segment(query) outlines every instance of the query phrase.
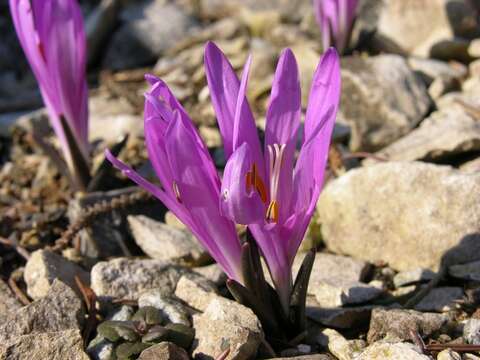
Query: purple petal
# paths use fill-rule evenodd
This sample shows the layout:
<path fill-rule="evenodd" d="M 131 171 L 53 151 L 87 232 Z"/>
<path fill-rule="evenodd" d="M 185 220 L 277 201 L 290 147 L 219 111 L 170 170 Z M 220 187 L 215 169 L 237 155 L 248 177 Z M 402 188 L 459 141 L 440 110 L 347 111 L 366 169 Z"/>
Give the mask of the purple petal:
<path fill-rule="evenodd" d="M 278 63 L 272 87 L 270 102 L 267 113 L 265 141 L 266 148 L 265 150 L 266 162 L 269 163 L 273 160 L 268 158 L 269 151 L 268 147 L 277 144 L 286 146 L 283 155 L 278 190 L 278 198 L 280 217 L 280 221 L 284 220 L 290 211 L 290 202 L 292 191 L 292 178 L 294 155 L 301 112 L 301 92 L 298 71 L 298 67 L 294 55 L 289 48 L 283 51 Z M 272 174 L 268 173 L 268 178 L 272 178 Z M 271 169 L 274 164 L 270 164 Z"/>
<path fill-rule="evenodd" d="M 188 122 L 180 116 L 179 111 L 174 112 L 175 120 L 169 126 L 166 136 L 166 150 L 178 191 L 178 198 L 188 210 L 192 219 L 201 234 L 200 240 L 217 262 L 224 268 L 228 275 L 241 281 L 240 260 L 240 243 L 237 236 L 234 224 L 229 220 L 221 215 L 219 209 L 219 189 L 213 186 L 210 180 L 210 176 L 201 155 L 202 150 L 188 128 Z"/>
<path fill-rule="evenodd" d="M 253 168 L 253 160 L 248 143 L 243 143 L 232 155 L 227 162 L 223 176 L 220 201 L 220 208 L 221 214 L 240 224 L 250 224 L 259 222 L 264 220 L 265 212 L 265 206 L 259 193 L 256 188 L 256 182 L 259 176 Z"/>

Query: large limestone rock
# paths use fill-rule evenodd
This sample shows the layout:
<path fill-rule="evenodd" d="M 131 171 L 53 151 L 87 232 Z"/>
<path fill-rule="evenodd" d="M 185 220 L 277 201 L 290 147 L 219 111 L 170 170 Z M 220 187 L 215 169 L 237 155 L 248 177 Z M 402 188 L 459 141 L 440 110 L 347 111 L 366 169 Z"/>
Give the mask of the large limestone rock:
<path fill-rule="evenodd" d="M 0 323 L 3 323 L 4 319 L 7 318 L 9 313 L 18 309 L 23 305 L 18 301 L 13 293 L 10 289 L 7 284 L 0 279 Z"/>
<path fill-rule="evenodd" d="M 387 1 L 377 0 L 366 0 L 361 7 L 357 23 L 354 30 L 354 39 L 361 41 L 373 36 L 369 41 L 370 45 L 380 50 L 427 57 L 431 54 L 433 48 L 454 40 L 455 36 L 473 36 L 478 32 L 476 14 L 473 3 L 467 0 L 391 0 Z"/>
<path fill-rule="evenodd" d="M 418 160 L 442 160 L 448 157 L 465 152 L 476 151 L 480 150 L 480 122 L 471 115 L 466 112 L 460 105 L 456 104 L 448 108 L 445 108 L 433 113 L 430 117 L 423 121 L 419 127 L 387 147 L 378 152 L 378 155 L 389 160 L 403 161 Z"/>
<path fill-rule="evenodd" d="M 225 346 L 230 347 L 230 352 L 226 359 L 230 359 L 243 360 L 255 358 L 258 348 L 264 335 L 259 321 L 251 310 L 233 301 L 223 298 L 215 298 L 210 303 L 203 314 L 194 316 L 193 320 L 195 331 L 195 337 L 193 355 L 194 359 L 210 359 L 215 358 L 225 351 Z"/>
<path fill-rule="evenodd" d="M 32 335 L 26 335 L 20 336 L 8 344 L 0 344 L 0 359 L 38 359 L 61 360 L 65 359 L 74 360 L 89 360 L 88 356 L 83 350 L 83 340 L 79 330 L 70 329 L 65 331 L 55 332 L 49 332 Z"/>
<path fill-rule="evenodd" d="M 353 170 L 328 184 L 323 191 L 318 206 L 324 240 L 327 247 L 334 252 L 346 254 L 373 262 L 382 260 L 399 270 L 406 270 L 419 267 L 437 270 L 440 264 L 449 265 L 477 260 L 480 256 L 480 198 L 480 174 L 464 174 L 448 166 L 441 166 L 416 162 L 390 162 Z"/>
<path fill-rule="evenodd" d="M 391 143 L 414 128 L 423 118 L 430 106 L 431 102 L 423 82 L 408 66 L 406 60 L 396 55 L 381 55 L 369 58 L 355 57 L 347 57 L 342 60 L 342 89 L 339 121 L 350 126 L 351 130 L 350 147 L 351 151 L 366 150 L 377 150 Z"/>
<path fill-rule="evenodd" d="M 377 342 L 367 348 L 360 356 L 355 359 L 360 360 L 427 360 L 431 358 L 426 355 L 421 354 L 417 348 L 413 344 L 407 343 L 391 343 Z"/>

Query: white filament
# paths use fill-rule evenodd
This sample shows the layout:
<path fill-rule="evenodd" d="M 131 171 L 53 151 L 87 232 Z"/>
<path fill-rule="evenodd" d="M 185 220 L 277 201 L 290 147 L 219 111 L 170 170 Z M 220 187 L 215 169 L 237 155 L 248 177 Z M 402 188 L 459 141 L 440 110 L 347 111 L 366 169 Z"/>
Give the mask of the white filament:
<path fill-rule="evenodd" d="M 270 200 L 276 202 L 277 200 L 278 189 L 279 187 L 280 173 L 282 165 L 283 160 L 284 152 L 286 145 L 284 144 L 281 145 L 277 144 L 272 145 L 268 145 L 269 156 L 270 162 Z"/>

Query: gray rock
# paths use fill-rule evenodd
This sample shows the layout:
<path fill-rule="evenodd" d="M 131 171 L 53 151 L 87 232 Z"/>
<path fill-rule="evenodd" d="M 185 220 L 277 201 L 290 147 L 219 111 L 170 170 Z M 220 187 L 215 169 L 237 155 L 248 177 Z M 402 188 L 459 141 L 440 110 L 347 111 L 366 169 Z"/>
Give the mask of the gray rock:
<path fill-rule="evenodd" d="M 123 10 L 120 17 L 123 23 L 120 27 L 114 34 L 110 42 L 105 56 L 104 63 L 107 67 L 115 70 L 143 66 L 153 62 L 166 50 L 175 45 L 187 35 L 189 30 L 191 30 L 196 24 L 193 18 L 188 15 L 175 5 L 171 4 L 166 5 L 164 1 L 155 0 L 151 2 L 143 1 L 134 3 Z M 135 53 L 135 57 L 130 55 Z"/>
<path fill-rule="evenodd" d="M 251 310 L 233 301 L 223 298 L 217 298 L 212 300 L 205 310 L 203 314 L 193 316 L 193 320 L 195 332 L 195 338 L 193 348 L 193 357 L 196 359 L 205 359 L 214 358 L 220 354 L 228 347 L 230 347 L 230 352 L 226 359 L 245 359 L 255 358 L 258 348 L 264 336 L 259 320 L 257 318 Z"/>
<path fill-rule="evenodd" d="M 84 310 L 81 301 L 72 289 L 58 280 L 54 280 L 49 292 L 45 297 L 15 311 L 8 314 L 5 320 L 0 326 L 0 344 L 7 345 L 12 342 L 14 343 L 21 335 L 38 335 L 39 333 L 64 331 L 71 329 L 80 329 L 84 319 Z"/>
<path fill-rule="evenodd" d="M 392 342 L 407 341 L 411 340 L 411 331 L 417 331 L 423 337 L 429 337 L 437 332 L 447 330 L 451 320 L 448 315 L 432 313 L 423 313 L 412 310 L 394 309 L 385 309 L 377 308 L 372 311 L 370 325 L 367 337 L 368 342 L 371 343 L 381 340 Z"/>
<path fill-rule="evenodd" d="M 307 317 L 325 326 L 340 329 L 347 329 L 363 327 L 368 324 L 373 306 L 363 306 L 339 308 L 321 308 L 314 296 L 307 296 L 307 306 L 306 311 Z"/>
<path fill-rule="evenodd" d="M 289 357 L 271 358 L 271 360 L 333 360 L 333 359 L 330 355 L 326 354 L 311 354 L 309 355 L 297 356 Z"/>
<path fill-rule="evenodd" d="M 464 325 L 463 330 L 463 337 L 466 343 L 471 344 L 479 345 L 480 343 L 480 319 L 473 318 L 469 318 Z"/>
<path fill-rule="evenodd" d="M 211 258 L 195 237 L 189 231 L 177 229 L 163 223 L 156 221 L 144 216 L 141 215 L 137 216 L 128 216 L 129 225 L 136 243 L 146 254 L 152 258 L 161 260 L 177 262 L 183 265 L 196 266 L 201 266 L 211 261 Z"/>
<path fill-rule="evenodd" d="M 429 356 L 421 354 L 419 349 L 416 348 L 413 344 L 407 343 L 398 343 L 376 342 L 367 348 L 356 360 L 424 360 L 428 360 L 431 358 Z"/>
<path fill-rule="evenodd" d="M 463 299 L 463 289 L 458 287 L 439 287 L 431 290 L 415 307 L 416 310 L 423 311 L 434 311 L 441 312 L 448 311 L 452 309 L 456 306 L 455 302 Z"/>
<path fill-rule="evenodd" d="M 96 217 L 93 221 L 88 224 L 89 226 L 79 232 L 80 248 L 81 254 L 89 258 L 101 258 L 114 256 L 131 255 L 130 249 L 128 245 L 131 239 L 128 229 L 127 216 L 140 214 L 155 218 L 161 217 L 164 212 L 164 206 L 158 201 L 138 201 L 126 207 L 128 209 L 120 209 L 108 212 Z M 102 203 L 107 203 L 120 197 L 127 198 L 138 194 L 138 187 L 130 187 L 104 192 L 92 192 L 80 198 L 69 201 L 68 216 L 71 223 L 74 223 L 80 219 L 85 212 L 85 210 Z"/>
<path fill-rule="evenodd" d="M 358 348 L 358 342 L 354 341 L 349 341 L 343 337 L 340 333 L 333 329 L 326 329 L 321 332 L 318 340 L 319 344 L 328 349 L 337 359 L 342 360 L 350 360 L 360 353 L 363 348 Z"/>
<path fill-rule="evenodd" d="M 480 281 L 480 261 L 470 262 L 470 263 L 454 265 L 450 266 L 448 270 L 450 276 L 461 279 L 467 280 Z"/>
<path fill-rule="evenodd" d="M 437 354 L 437 360 L 462 360 L 462 356 L 458 353 L 450 349 L 446 349 Z"/>
<path fill-rule="evenodd" d="M 8 314 L 17 310 L 23 306 L 17 299 L 6 283 L 0 279 L 0 323 L 3 323 L 6 318 L 8 318 Z"/>
<path fill-rule="evenodd" d="M 467 113 L 460 105 L 457 104 L 451 107 L 442 109 L 433 113 L 421 123 L 419 127 L 387 147 L 376 153 L 380 157 L 396 161 L 426 160 L 427 161 L 440 161 L 457 154 L 480 150 L 480 123 L 472 116 Z"/>
<path fill-rule="evenodd" d="M 214 283 L 219 286 L 220 286 L 224 285 L 227 279 L 226 275 L 223 271 L 218 265 L 219 264 L 215 263 L 210 265 L 201 267 L 193 268 L 194 272 L 198 273 Z"/>
<path fill-rule="evenodd" d="M 319 218 L 322 224 L 322 235 L 328 249 L 334 252 L 351 255 L 371 262 L 385 261 L 398 270 L 406 270 L 419 267 L 437 270 L 441 262 L 450 265 L 478 260 L 480 243 L 478 235 L 480 228 L 479 203 L 473 195 L 480 191 L 480 174 L 466 174 L 447 166 L 441 166 L 416 162 L 389 162 L 352 170 L 327 185 L 322 192 L 318 205 Z"/>
<path fill-rule="evenodd" d="M 412 72 L 403 58 L 396 55 L 381 55 L 367 58 L 357 57 L 347 57 L 342 60 L 342 94 L 339 115 L 339 122 L 347 124 L 351 127 L 350 149 L 354 151 L 363 150 L 377 150 L 391 143 L 414 128 L 422 119 L 429 109 L 431 102 L 424 84 L 418 76 Z"/>
<path fill-rule="evenodd" d="M 78 360 L 89 360 L 88 356 L 83 350 L 83 341 L 79 329 L 67 329 L 67 330 L 55 332 L 48 332 L 36 334 L 18 336 L 7 344 L 0 343 L 0 359 L 38 359 L 61 360 L 65 359 Z"/>
<path fill-rule="evenodd" d="M 418 269 L 409 270 L 400 272 L 394 276 L 393 281 L 396 288 L 397 288 L 409 285 L 420 282 L 424 282 L 430 280 L 435 276 L 434 272 L 428 269 L 416 268 Z"/>
<path fill-rule="evenodd" d="M 36 250 L 31 256 L 27 262 L 24 273 L 24 279 L 27 285 L 27 292 L 30 297 L 34 299 L 38 299 L 47 295 L 54 280 L 58 279 L 78 292 L 78 288 L 74 276 L 78 276 L 84 283 L 89 284 L 89 274 L 78 265 L 69 261 L 60 255 L 47 250 Z"/>
<path fill-rule="evenodd" d="M 170 295 L 166 294 L 160 289 L 151 289 L 153 290 L 148 290 L 140 295 L 138 302 L 139 307 L 151 306 L 159 309 L 162 316 L 165 319 L 170 323 L 178 323 L 183 324 L 187 326 L 191 326 L 188 316 L 188 311 L 184 305 L 177 299 L 176 299 Z"/>
<path fill-rule="evenodd" d="M 333 308 L 345 305 L 350 305 L 364 303 L 377 297 L 383 293 L 381 289 L 356 281 L 350 281 L 345 279 L 340 276 L 335 276 L 318 282 L 312 290 L 309 284 L 309 292 L 314 294 L 320 307 L 327 308 Z"/>
<path fill-rule="evenodd" d="M 178 282 L 175 291 L 175 295 L 194 309 L 204 312 L 212 300 L 219 297 L 215 284 L 205 279 L 199 279 L 191 276 L 183 275 Z"/>
<path fill-rule="evenodd" d="M 146 260 L 126 258 L 118 258 L 110 261 L 102 262 L 97 263 L 92 269 L 91 274 L 91 287 L 100 299 L 113 299 L 111 298 L 137 300 L 144 291 L 159 288 L 168 293 L 173 293 L 177 283 L 180 278 L 187 270 L 182 267 L 159 260 Z"/>
<path fill-rule="evenodd" d="M 421 75 L 426 84 L 429 85 L 437 78 L 452 78 L 457 80 L 461 80 L 467 76 L 468 71 L 465 65 L 458 63 L 454 65 L 450 64 L 446 62 L 434 59 L 428 59 L 413 57 L 409 57 L 408 62 L 409 66 L 417 73 Z"/>
<path fill-rule="evenodd" d="M 185 350 L 170 342 L 162 342 L 142 351 L 142 352 L 138 358 L 140 360 L 188 360 L 190 359 L 187 352 Z"/>
<path fill-rule="evenodd" d="M 471 35 L 478 33 L 477 20 L 474 15 L 475 10 L 472 4 L 465 0 L 393 0 L 389 1 L 367 0 L 360 12 L 356 32 L 370 33 L 374 32 L 374 36 L 370 41 L 378 50 L 416 55 L 422 57 L 429 57 L 433 47 L 446 40 L 453 40 L 455 36 Z M 415 27 L 415 32 L 410 30 Z"/>
<path fill-rule="evenodd" d="M 435 100 L 448 93 L 459 89 L 459 83 L 457 79 L 449 77 L 439 77 L 432 82 L 428 88 L 428 93 L 433 100 Z"/>

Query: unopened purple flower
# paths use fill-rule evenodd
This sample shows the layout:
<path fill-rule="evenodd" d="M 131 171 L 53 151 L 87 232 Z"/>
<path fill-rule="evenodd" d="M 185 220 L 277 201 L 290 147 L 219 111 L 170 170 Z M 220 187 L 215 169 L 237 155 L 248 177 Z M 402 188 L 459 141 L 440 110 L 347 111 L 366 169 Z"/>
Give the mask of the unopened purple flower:
<path fill-rule="evenodd" d="M 68 126 L 84 161 L 88 163 L 88 92 L 86 78 L 86 40 L 81 11 L 76 0 L 9 0 L 13 21 L 19 40 L 36 78 L 45 104 L 48 110 L 53 128 L 60 141 L 67 163 L 71 172 L 75 176 L 74 155 L 70 144 L 69 135 L 65 133 L 63 122 Z"/>
<path fill-rule="evenodd" d="M 149 158 L 160 181 L 161 187 L 152 184 L 107 152 L 106 157 L 128 177 L 162 201 L 193 233 L 227 274 L 231 278 L 243 283 L 241 272 L 241 247 L 234 223 L 229 219 L 221 215 L 219 210 L 220 194 L 220 179 L 206 147 L 200 138 L 190 118 L 164 82 L 157 78 L 147 75 L 151 88 L 146 94 L 144 118 L 145 138 Z"/>
<path fill-rule="evenodd" d="M 331 46 L 335 46 L 339 53 L 342 53 L 348 45 L 351 30 L 356 16 L 358 0 L 313 0 L 315 16 L 320 28 L 322 35 L 322 41 L 323 49 L 327 49 Z"/>
<path fill-rule="evenodd" d="M 276 288 L 286 312 L 292 285 L 292 263 L 312 216 L 322 187 L 331 136 L 333 129 L 340 97 L 340 78 L 339 57 L 332 47 L 322 57 L 314 75 L 307 108 L 301 150 L 295 162 L 295 153 L 301 114 L 301 96 L 298 69 L 294 54 L 288 48 L 283 52 L 278 62 L 267 113 L 264 149 L 262 153 L 253 118 L 245 97 L 250 60 L 245 66 L 238 94 L 235 100 L 224 74 L 222 82 L 218 70 L 227 68 L 226 60 L 214 44 L 208 44 L 206 54 L 207 76 L 216 112 L 223 127 L 222 137 L 231 136 L 224 141 L 226 154 L 231 154 L 226 165 L 222 186 L 221 208 L 223 214 L 236 222 L 248 225 L 266 261 Z M 226 113 L 225 109 L 236 109 Z M 217 69 L 212 73 L 210 69 Z"/>

